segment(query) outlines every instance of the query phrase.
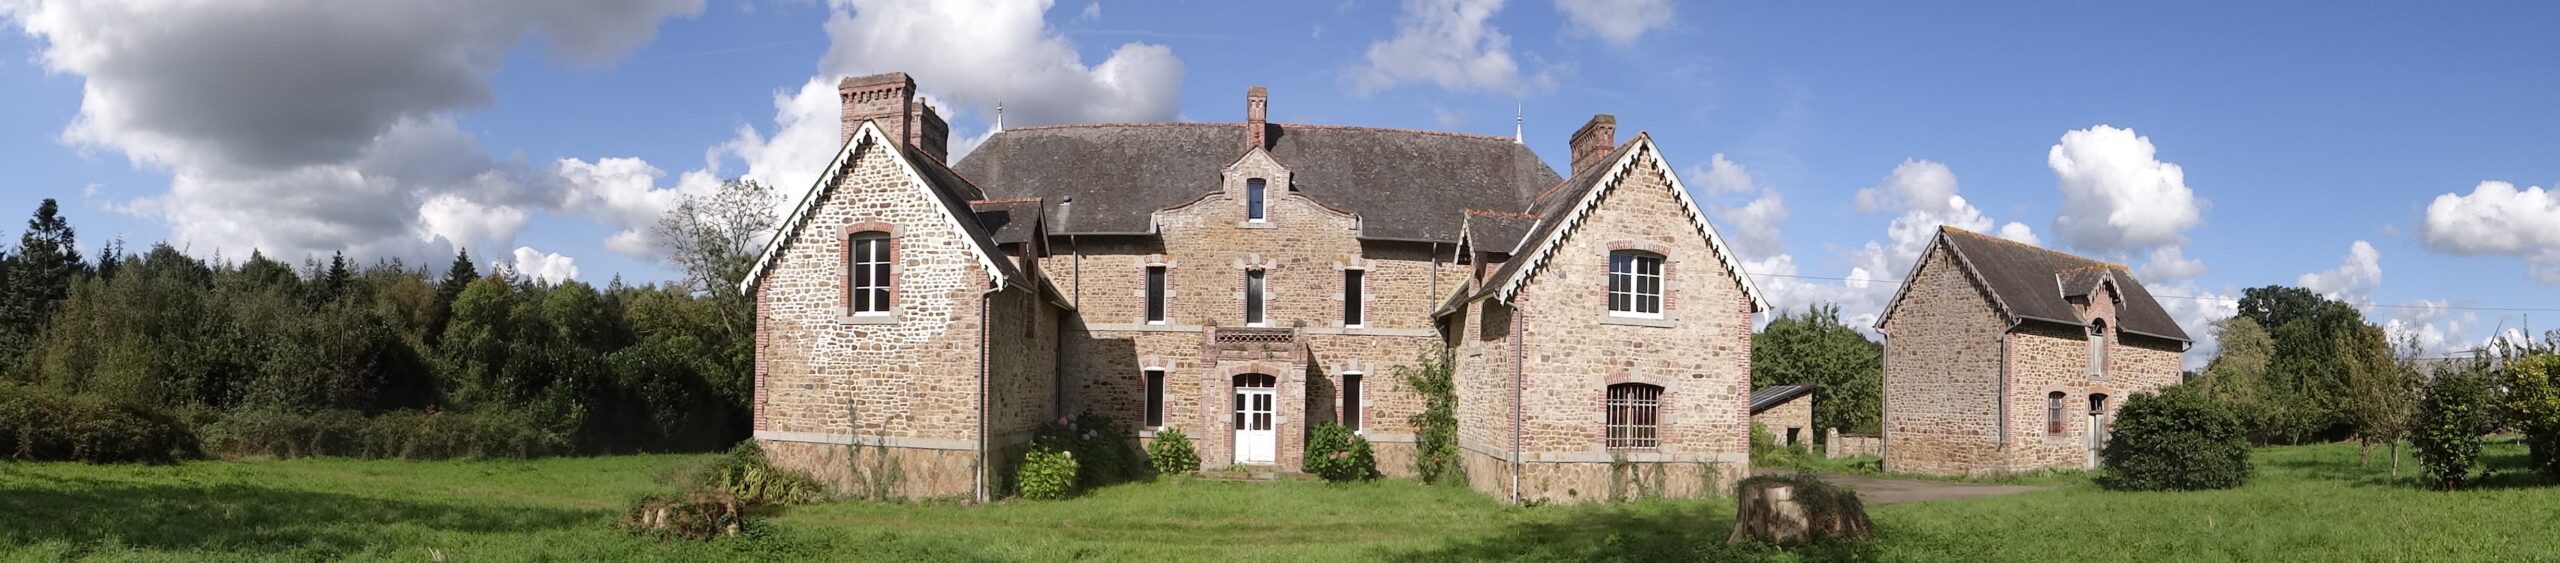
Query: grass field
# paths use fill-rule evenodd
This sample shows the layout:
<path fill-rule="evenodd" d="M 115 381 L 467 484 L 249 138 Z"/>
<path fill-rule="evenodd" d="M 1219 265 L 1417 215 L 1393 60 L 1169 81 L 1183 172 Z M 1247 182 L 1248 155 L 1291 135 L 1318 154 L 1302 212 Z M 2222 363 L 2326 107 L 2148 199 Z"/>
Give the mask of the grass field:
<path fill-rule="evenodd" d="M 1729 552 L 1720 544 L 1730 526 L 1731 505 L 1718 501 L 1510 508 L 1475 493 L 1403 482 L 1365 484 L 1166 482 L 1111 487 L 1070 501 L 1005 503 L 988 507 L 846 503 L 788 509 L 745 536 L 706 543 L 662 543 L 625 536 L 608 526 L 628 498 L 659 489 L 668 475 L 706 456 L 640 456 L 529 461 L 419 462 L 328 460 L 193 463 L 167 467 L 0 463 L 0 558 L 157 560 L 310 559 L 490 560 L 1484 560 L 1656 560 L 1671 559 L 1956 561 L 2123 560 L 2187 561 L 2534 560 L 2560 559 L 2560 535 L 2546 531 L 2560 511 L 2560 488 L 2533 488 L 2506 476 L 2477 491 L 2429 492 L 2380 468 L 2359 470 L 2352 445 L 2265 448 L 2256 455 L 2260 476 L 2244 489 L 2199 493 L 2112 493 L 2067 480 L 2056 490 L 1999 498 L 1892 505 L 1873 509 L 1882 538 L 1870 547 Z M 2522 466 L 2523 447 L 2500 442 L 2489 453 L 2494 467 Z"/>

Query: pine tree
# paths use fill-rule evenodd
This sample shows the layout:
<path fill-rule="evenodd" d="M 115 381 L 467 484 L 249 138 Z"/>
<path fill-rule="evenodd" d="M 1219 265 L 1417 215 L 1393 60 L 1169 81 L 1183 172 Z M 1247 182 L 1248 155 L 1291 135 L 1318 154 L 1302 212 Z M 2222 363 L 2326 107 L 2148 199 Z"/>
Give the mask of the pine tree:
<path fill-rule="evenodd" d="M 330 261 L 328 268 L 321 278 L 323 291 L 323 301 L 334 301 L 343 297 L 347 289 L 352 282 L 353 273 L 348 266 L 348 262 L 342 251 L 334 253 Z"/>
<path fill-rule="evenodd" d="M 5 286 L 0 286 L 0 370 L 16 365 L 33 343 L 53 311 L 67 295 L 73 278 L 85 271 L 85 264 L 77 251 L 75 232 L 60 215 L 57 201 L 50 198 L 43 200 L 24 233 L 8 267 L 9 273 Z"/>
<path fill-rule="evenodd" d="M 480 277 L 467 249 L 461 249 L 450 266 L 436 293 L 432 308 L 429 312 L 431 319 L 427 336 L 432 342 L 440 340 L 452 315 L 451 308 L 455 300 L 472 282 Z"/>

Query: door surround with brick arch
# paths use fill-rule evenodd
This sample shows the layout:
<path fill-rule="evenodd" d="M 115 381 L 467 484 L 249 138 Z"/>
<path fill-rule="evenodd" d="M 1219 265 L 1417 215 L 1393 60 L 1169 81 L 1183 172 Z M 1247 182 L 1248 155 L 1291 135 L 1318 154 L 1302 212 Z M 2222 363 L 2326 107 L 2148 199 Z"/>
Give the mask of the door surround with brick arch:
<path fill-rule="evenodd" d="M 1237 464 L 1273 464 L 1277 462 L 1276 389 L 1277 377 L 1268 374 L 1248 373 L 1233 376 L 1232 383 L 1233 458 Z"/>

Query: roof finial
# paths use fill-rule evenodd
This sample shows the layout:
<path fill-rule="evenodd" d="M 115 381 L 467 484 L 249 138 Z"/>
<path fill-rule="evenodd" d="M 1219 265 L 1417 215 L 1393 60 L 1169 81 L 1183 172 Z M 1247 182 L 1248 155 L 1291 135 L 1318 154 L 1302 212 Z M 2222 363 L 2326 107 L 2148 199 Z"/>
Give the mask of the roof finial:
<path fill-rule="evenodd" d="M 1525 102 L 1516 102 L 1515 115 L 1515 137 L 1514 139 L 1516 144 L 1525 144 L 1523 134 L 1525 119 Z"/>
<path fill-rule="evenodd" d="M 999 131 L 1003 131 L 1003 105 L 1000 101 L 996 104 L 995 111 L 994 130 Z"/>

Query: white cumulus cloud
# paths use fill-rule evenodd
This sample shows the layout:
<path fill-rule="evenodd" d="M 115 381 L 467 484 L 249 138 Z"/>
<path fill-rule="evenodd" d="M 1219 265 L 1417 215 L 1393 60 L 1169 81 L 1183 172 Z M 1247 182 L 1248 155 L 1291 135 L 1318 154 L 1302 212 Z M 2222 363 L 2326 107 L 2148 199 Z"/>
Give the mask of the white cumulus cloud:
<path fill-rule="evenodd" d="M 520 213 L 556 206 L 553 181 L 536 166 L 491 156 L 476 139 L 453 125 L 456 114 L 493 104 L 490 78 L 520 46 L 539 45 L 553 60 L 602 65 L 653 39 L 661 20 L 700 13 L 702 0 L 456 0 L 441 2 L 314 2 L 294 0 L 24 0 L 0 3 L 0 17 L 40 42 L 39 57 L 50 72 L 78 76 L 82 82 L 81 108 L 62 136 L 67 143 L 119 152 L 137 164 L 170 173 L 170 192 L 119 205 L 124 209 L 158 212 L 176 242 L 199 252 L 244 255 L 252 248 L 285 258 L 347 250 L 351 255 L 420 258 L 449 253 L 455 245 L 504 244 L 522 224 Z M 492 210 L 493 216 L 462 220 L 449 213 L 466 206 Z"/>
<path fill-rule="evenodd" d="M 2092 252 L 2109 253 L 2185 244 L 2187 231 L 2201 224 L 2205 201 L 2196 196 L 2180 166 L 2158 160 L 2153 142 L 2132 130 L 2100 125 L 2088 129 L 2069 131 L 2048 151 L 2048 164 L 2056 175 L 2063 200 L 2052 227 L 2060 240 L 2074 248 Z"/>
<path fill-rule="evenodd" d="M 577 279 L 579 273 L 573 258 L 557 253 L 545 253 L 530 247 L 518 247 L 513 252 L 512 272 L 543 283 L 554 285 Z"/>
<path fill-rule="evenodd" d="M 1046 0 L 850 0 L 833 11 L 825 26 L 831 43 L 820 63 L 820 78 L 832 85 L 835 77 L 897 71 L 912 75 L 921 90 L 939 102 L 982 114 L 1002 103 L 1007 123 L 1029 125 L 1081 122 L 1163 121 L 1175 117 L 1184 67 L 1169 47 L 1137 41 L 1120 45 L 1099 63 L 1085 64 L 1076 45 L 1049 25 L 1045 17 L 1053 3 Z"/>
<path fill-rule="evenodd" d="M 1667 26 L 1673 21 L 1673 7 L 1668 0 L 1556 0 L 1555 4 L 1558 10 L 1566 15 L 1574 30 L 1594 34 L 1612 43 L 1620 45 L 1630 44 L 1647 32 Z"/>
<path fill-rule="evenodd" d="M 2420 232 L 2422 241 L 2430 250 L 2459 255 L 2502 255 L 2526 257 L 2529 261 L 2528 274 L 2540 283 L 2560 285 L 2560 193 L 2540 187 L 2519 188 L 2509 182 L 2483 181 L 2468 194 L 2443 194 L 2434 199 L 2427 208 Z"/>
<path fill-rule="evenodd" d="M 1363 63 L 1345 76 L 1354 92 L 1371 93 L 1410 83 L 1429 83 L 1448 90 L 1517 94 L 1543 82 L 1542 78 L 1525 78 L 1510 51 L 1510 38 L 1488 21 L 1503 8 L 1503 0 L 1405 0 L 1395 36 L 1370 45 Z"/>
<path fill-rule="evenodd" d="M 2329 270 L 2303 274 L 2297 279 L 2297 285 L 2327 297 L 2362 306 L 2371 305 L 2371 293 L 2380 285 L 2382 276 L 2381 255 L 2369 242 L 2359 240 L 2352 243 L 2347 256 L 2338 267 Z"/>

